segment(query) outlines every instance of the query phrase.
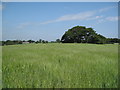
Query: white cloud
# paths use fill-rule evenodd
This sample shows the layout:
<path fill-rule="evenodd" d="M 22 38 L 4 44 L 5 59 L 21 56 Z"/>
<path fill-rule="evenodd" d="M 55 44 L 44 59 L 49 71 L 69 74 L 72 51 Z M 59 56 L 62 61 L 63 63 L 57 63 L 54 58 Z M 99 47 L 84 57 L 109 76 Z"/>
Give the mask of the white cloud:
<path fill-rule="evenodd" d="M 21 23 L 16 27 L 19 29 L 25 28 L 26 27 L 32 24 L 33 23 L 27 22 L 23 23 Z"/>
<path fill-rule="evenodd" d="M 118 17 L 116 16 L 112 17 L 107 17 L 106 20 L 109 21 L 118 21 Z"/>
<path fill-rule="evenodd" d="M 75 14 L 64 15 L 60 17 L 58 17 L 58 18 L 54 20 L 50 20 L 40 23 L 41 24 L 47 24 L 51 23 L 64 21 L 77 20 L 93 20 L 97 19 L 96 20 L 104 17 L 102 16 L 95 16 L 95 14 L 104 12 L 109 10 L 110 9 L 118 7 L 116 6 L 110 6 L 112 7 L 108 7 L 96 10 L 97 11 L 91 11 L 83 12 Z M 112 21 L 116 19 L 117 18 L 112 19 L 114 18 L 108 18 L 108 21 L 110 19 Z M 103 22 L 101 20 L 98 22 Z"/>
<path fill-rule="evenodd" d="M 117 6 L 110 6 L 112 7 L 108 7 L 102 8 L 97 11 L 101 12 L 99 13 L 107 11 L 113 8 L 117 8 Z"/>
<path fill-rule="evenodd" d="M 102 23 L 107 22 L 109 22 L 107 21 L 112 22 L 120 20 L 120 16 L 118 19 L 118 16 L 112 16 L 108 17 L 104 17 L 100 19 L 98 19 L 96 23 L 93 25 L 95 25 Z"/>
<path fill-rule="evenodd" d="M 85 20 L 94 15 L 96 13 L 94 11 L 90 11 L 88 12 L 84 12 L 76 14 L 66 15 L 61 17 L 56 20 L 58 21 L 62 21 L 75 20 Z"/>
<path fill-rule="evenodd" d="M 117 21 L 118 19 L 118 17 L 114 16 L 116 17 L 105 17 L 101 15 L 95 15 L 99 13 L 99 14 L 113 8 L 117 8 L 114 6 L 112 7 L 108 7 L 93 11 L 82 12 L 80 13 L 72 14 L 64 15 L 52 20 L 49 20 L 44 22 L 38 23 L 40 24 L 36 23 L 34 23 L 28 22 L 19 24 L 17 27 L 17 28 L 21 29 L 27 27 L 27 26 L 35 24 L 36 25 L 37 24 L 37 25 L 42 24 L 46 24 L 58 22 L 65 21 L 80 20 L 80 21 L 84 20 L 82 21 L 87 20 L 97 20 L 97 23 L 95 24 L 99 24 L 107 21 Z"/>
<path fill-rule="evenodd" d="M 94 16 L 92 17 L 91 17 L 88 19 L 86 20 L 93 20 L 102 18 L 104 16 Z"/>
<path fill-rule="evenodd" d="M 75 14 L 71 14 L 62 16 L 54 20 L 47 21 L 40 24 L 45 24 L 57 22 L 64 21 L 77 20 L 86 20 L 93 16 L 95 13 L 95 11 L 89 11 L 87 12 L 83 12 Z"/>
<path fill-rule="evenodd" d="M 101 23 L 105 21 L 105 19 L 102 19 L 98 20 L 98 23 Z"/>

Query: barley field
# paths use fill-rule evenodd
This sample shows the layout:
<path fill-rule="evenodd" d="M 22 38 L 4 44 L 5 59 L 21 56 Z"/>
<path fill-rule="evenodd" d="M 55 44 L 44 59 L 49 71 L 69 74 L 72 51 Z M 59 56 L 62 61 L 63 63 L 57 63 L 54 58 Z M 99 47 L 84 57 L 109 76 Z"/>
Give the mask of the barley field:
<path fill-rule="evenodd" d="M 118 45 L 110 44 L 96 45 L 98 44 L 69 44 L 49 43 L 47 44 L 33 44 L 15 45 L 3 46 L 2 49 L 2 54 L 3 52 L 2 59 L 2 87 L 5 88 L 117 88 L 118 82 Z"/>
<path fill-rule="evenodd" d="M 2 87 L 2 46 L 0 46 L 0 90 Z"/>

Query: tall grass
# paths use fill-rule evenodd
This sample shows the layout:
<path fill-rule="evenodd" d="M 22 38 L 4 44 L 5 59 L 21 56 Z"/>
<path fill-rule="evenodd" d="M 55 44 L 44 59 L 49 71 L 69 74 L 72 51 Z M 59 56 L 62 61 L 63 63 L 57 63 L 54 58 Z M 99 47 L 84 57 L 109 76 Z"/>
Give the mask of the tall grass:
<path fill-rule="evenodd" d="M 2 46 L 0 46 L 0 89 L 2 89 Z"/>
<path fill-rule="evenodd" d="M 118 46 L 116 45 L 109 45 L 83 44 L 29 44 L 25 45 L 19 45 L 3 46 L 3 59 L 2 63 L 3 77 L 2 75 L 3 83 L 3 88 L 113 88 L 117 87 L 118 79 Z"/>

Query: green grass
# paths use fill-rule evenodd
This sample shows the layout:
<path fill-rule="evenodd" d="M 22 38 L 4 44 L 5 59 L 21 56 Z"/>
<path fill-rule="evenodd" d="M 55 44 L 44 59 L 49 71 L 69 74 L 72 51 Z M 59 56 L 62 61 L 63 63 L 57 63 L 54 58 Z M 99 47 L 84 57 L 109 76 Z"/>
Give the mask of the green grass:
<path fill-rule="evenodd" d="M 3 88 L 115 88 L 117 87 L 118 79 L 118 45 L 110 45 L 104 44 L 106 45 L 86 44 L 60 44 L 54 43 L 56 44 L 33 44 L 19 45 L 3 46 L 3 54 L 2 69 L 3 77 L 2 75 L 3 83 Z"/>
<path fill-rule="evenodd" d="M 0 46 L 0 89 L 2 89 L 2 46 Z"/>

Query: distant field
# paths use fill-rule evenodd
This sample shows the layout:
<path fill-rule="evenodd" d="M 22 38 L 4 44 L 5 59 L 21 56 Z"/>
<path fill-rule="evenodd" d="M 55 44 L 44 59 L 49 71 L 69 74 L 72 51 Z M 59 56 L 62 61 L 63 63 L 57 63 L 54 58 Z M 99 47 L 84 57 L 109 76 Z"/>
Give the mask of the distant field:
<path fill-rule="evenodd" d="M 3 59 L 2 63 L 3 77 L 2 75 L 3 83 L 3 88 L 113 88 L 117 87 L 118 79 L 118 45 L 111 44 L 107 45 L 107 44 L 103 45 L 89 44 L 59 44 L 55 43 L 51 44 L 47 43 L 49 44 L 33 44 L 19 45 L 3 46 Z"/>

